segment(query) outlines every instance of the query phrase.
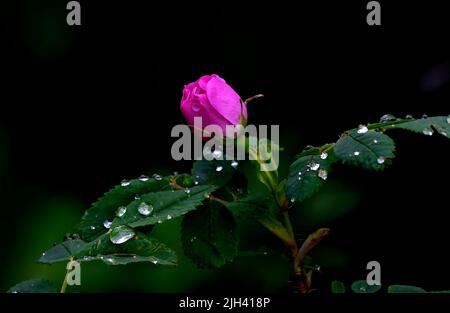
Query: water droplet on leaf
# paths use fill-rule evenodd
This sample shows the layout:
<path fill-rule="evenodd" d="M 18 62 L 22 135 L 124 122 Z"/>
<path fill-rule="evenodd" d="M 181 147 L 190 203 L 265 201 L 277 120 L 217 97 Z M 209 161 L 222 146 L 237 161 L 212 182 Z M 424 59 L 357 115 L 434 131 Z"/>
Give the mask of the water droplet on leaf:
<path fill-rule="evenodd" d="M 158 174 L 154 174 L 153 173 L 152 178 L 158 181 L 160 181 L 164 178 Z"/>
<path fill-rule="evenodd" d="M 190 195 L 191 191 L 189 188 L 185 188 L 184 191 L 187 195 Z"/>
<path fill-rule="evenodd" d="M 153 206 L 150 204 L 145 203 L 147 202 L 142 202 L 138 207 L 138 212 L 142 215 L 147 216 L 151 214 L 153 210 Z"/>
<path fill-rule="evenodd" d="M 319 177 L 324 180 L 328 179 L 327 178 L 328 173 L 327 172 L 325 169 L 320 169 L 318 173 L 318 177 Z"/>
<path fill-rule="evenodd" d="M 219 172 L 223 170 L 223 166 L 220 166 L 220 165 L 216 167 L 216 172 Z"/>
<path fill-rule="evenodd" d="M 214 150 L 212 153 L 214 159 L 218 160 L 221 159 L 223 154 L 222 151 L 218 150 Z"/>
<path fill-rule="evenodd" d="M 385 161 L 385 157 L 381 156 L 377 159 L 377 163 L 379 164 L 383 164 Z"/>
<path fill-rule="evenodd" d="M 171 220 L 172 218 L 173 217 L 169 214 L 168 216 L 167 214 L 167 220 Z"/>
<path fill-rule="evenodd" d="M 135 234 L 132 228 L 129 227 L 124 225 L 122 225 L 113 229 L 110 234 L 110 241 L 115 244 L 121 244 L 129 240 L 134 237 Z"/>
<path fill-rule="evenodd" d="M 396 117 L 391 114 L 387 114 L 383 115 L 380 119 L 380 122 L 387 122 L 396 120 Z"/>
<path fill-rule="evenodd" d="M 355 151 L 354 154 L 355 156 L 359 156 L 360 154 L 360 152 L 359 151 Z"/>
<path fill-rule="evenodd" d="M 140 175 L 138 179 L 143 182 L 145 182 L 149 180 L 149 177 L 145 175 Z"/>
<path fill-rule="evenodd" d="M 103 226 L 107 229 L 111 228 L 112 224 L 112 222 L 107 219 L 107 220 L 104 221 Z"/>
<path fill-rule="evenodd" d="M 321 159 L 323 160 L 327 159 L 328 155 L 328 153 L 326 152 L 322 152 L 320 156 Z"/>
<path fill-rule="evenodd" d="M 124 187 L 128 186 L 132 183 L 129 181 L 124 179 L 124 180 L 121 181 L 121 186 Z"/>
<path fill-rule="evenodd" d="M 119 207 L 116 211 L 116 215 L 117 217 L 121 217 L 126 213 L 127 209 L 125 206 L 123 206 Z"/>
<path fill-rule="evenodd" d="M 359 125 L 358 128 L 357 133 L 359 134 L 363 134 L 368 132 L 368 130 L 367 126 L 363 125 Z"/>
<path fill-rule="evenodd" d="M 313 162 L 311 163 L 309 163 L 308 166 L 311 170 L 315 171 L 319 169 L 320 165 L 320 164 Z"/>
<path fill-rule="evenodd" d="M 429 128 L 425 128 L 422 132 L 423 132 L 423 134 L 428 136 L 432 136 L 434 132 L 433 131 L 433 130 Z"/>
<path fill-rule="evenodd" d="M 234 167 L 232 168 L 237 169 L 238 166 L 238 162 L 236 161 L 232 161 L 231 163 L 231 167 Z"/>
<path fill-rule="evenodd" d="M 411 119 L 415 118 L 411 115 L 409 114 L 405 116 L 405 119 Z"/>
<path fill-rule="evenodd" d="M 428 118 L 428 115 L 427 114 L 423 114 L 422 117 L 422 119 Z"/>

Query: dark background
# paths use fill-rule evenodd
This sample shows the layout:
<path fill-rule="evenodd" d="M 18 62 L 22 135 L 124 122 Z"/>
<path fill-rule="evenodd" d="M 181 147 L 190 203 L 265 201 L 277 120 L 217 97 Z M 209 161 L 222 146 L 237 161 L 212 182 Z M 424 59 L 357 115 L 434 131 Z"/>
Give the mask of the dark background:
<path fill-rule="evenodd" d="M 40 276 L 62 282 L 65 265 L 48 267 L 34 264 L 40 253 L 62 237 L 79 219 L 83 211 L 105 191 L 122 180 L 153 172 L 167 174 L 175 170 L 189 170 L 189 162 L 178 164 L 170 159 L 171 127 L 183 122 L 179 109 L 182 86 L 205 74 L 219 73 L 244 99 L 261 92 L 266 98 L 250 104 L 249 122 L 253 124 L 280 124 L 283 152 L 280 171 L 285 174 L 295 154 L 308 144 L 318 145 L 336 140 L 340 133 L 361 123 L 373 122 L 386 112 L 397 116 L 448 115 L 449 111 L 449 47 L 450 11 L 438 1 L 399 2 L 381 1 L 382 27 L 366 25 L 366 1 L 311 1 L 295 5 L 277 1 L 196 1 L 153 3 L 149 1 L 82 1 L 82 27 L 69 27 L 66 23 L 66 1 L 22 1 L 3 1 L 0 5 L 1 42 L 0 47 L 0 179 L 1 218 L 0 289 L 4 290 L 22 280 Z M 418 285 L 430 290 L 450 289 L 448 214 L 449 140 L 441 136 L 430 137 L 393 131 L 398 151 L 393 166 L 382 173 L 370 173 L 344 166 L 336 168 L 323 191 L 297 208 L 294 217 L 299 239 L 319 227 L 330 226 L 333 232 L 313 254 L 313 259 L 323 267 L 316 280 L 326 290 L 332 278 L 349 282 L 365 278 L 367 262 L 375 259 L 382 264 L 382 284 L 397 283 Z M 111 269 L 101 263 L 84 266 L 82 291 L 191 291 L 212 290 L 281 291 L 287 290 L 290 270 L 287 263 L 276 256 L 238 257 L 235 263 L 215 271 L 198 270 L 181 256 L 179 269 L 168 269 L 139 264 Z M 180 253 L 178 233 L 179 221 L 174 221 L 156 232 Z"/>

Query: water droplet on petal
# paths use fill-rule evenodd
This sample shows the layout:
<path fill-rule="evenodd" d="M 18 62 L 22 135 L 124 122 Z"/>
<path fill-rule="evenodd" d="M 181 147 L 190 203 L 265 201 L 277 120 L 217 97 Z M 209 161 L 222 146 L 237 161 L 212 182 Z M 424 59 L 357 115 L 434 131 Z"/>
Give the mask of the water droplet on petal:
<path fill-rule="evenodd" d="M 106 229 L 110 229 L 112 225 L 112 222 L 111 221 L 107 219 L 107 221 L 106 219 L 103 223 L 103 225 Z"/>
<path fill-rule="evenodd" d="M 132 183 L 129 181 L 124 179 L 124 180 L 121 181 L 121 186 L 124 187 L 128 186 Z"/>
<path fill-rule="evenodd" d="M 145 203 L 147 202 L 142 202 L 138 207 L 138 212 L 142 215 L 146 216 L 150 215 L 153 211 L 153 206 L 150 204 Z"/>
<path fill-rule="evenodd" d="M 323 160 L 327 159 L 328 155 L 328 153 L 326 152 L 322 152 L 320 156 L 321 159 Z"/>
<path fill-rule="evenodd" d="M 231 167 L 234 167 L 232 168 L 237 169 L 238 165 L 238 162 L 234 160 L 234 161 L 231 162 Z"/>
<path fill-rule="evenodd" d="M 117 217 L 121 217 L 126 213 L 127 209 L 125 206 L 123 206 L 119 207 L 116 211 L 116 215 Z"/>
<path fill-rule="evenodd" d="M 354 154 L 355 156 L 359 156 L 360 154 L 360 152 L 359 151 L 355 151 Z"/>
<path fill-rule="evenodd" d="M 383 164 L 385 161 L 385 157 L 381 156 L 377 159 L 377 163 L 379 164 Z"/>
<path fill-rule="evenodd" d="M 129 227 L 124 225 L 122 225 L 113 229 L 110 234 L 110 241 L 115 244 L 121 244 L 129 240 L 134 237 L 135 234 L 132 228 Z"/>
<path fill-rule="evenodd" d="M 154 174 L 153 173 L 152 178 L 158 181 L 160 181 L 164 178 L 158 174 Z"/>
<path fill-rule="evenodd" d="M 367 126 L 363 125 L 359 125 L 358 128 L 357 133 L 359 134 L 363 134 L 368 132 L 368 130 Z"/>
<path fill-rule="evenodd" d="M 328 179 L 327 178 L 328 173 L 327 172 L 325 169 L 320 169 L 318 173 L 318 177 L 319 177 L 324 180 Z"/>
<path fill-rule="evenodd" d="M 422 132 L 423 134 L 428 136 L 432 136 L 434 132 L 433 131 L 433 130 L 429 128 L 425 128 Z"/>
<path fill-rule="evenodd" d="M 149 180 L 149 177 L 145 175 L 140 175 L 138 179 L 143 182 L 145 182 Z"/>
<path fill-rule="evenodd" d="M 216 172 L 219 172 L 223 170 L 223 166 L 220 166 L 220 165 L 216 167 Z"/>
<path fill-rule="evenodd" d="M 387 122 L 396 120 L 396 117 L 391 114 L 387 114 L 383 115 L 380 119 L 380 122 Z"/>

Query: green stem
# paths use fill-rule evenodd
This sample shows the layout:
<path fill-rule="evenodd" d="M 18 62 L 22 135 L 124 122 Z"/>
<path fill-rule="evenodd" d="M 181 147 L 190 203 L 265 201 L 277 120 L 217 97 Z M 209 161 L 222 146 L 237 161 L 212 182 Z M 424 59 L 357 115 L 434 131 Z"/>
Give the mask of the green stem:
<path fill-rule="evenodd" d="M 69 269 L 67 269 L 66 272 L 62 285 L 60 291 L 60 293 L 65 293 L 67 286 L 67 280 L 69 272 Z M 68 261 L 71 262 L 73 259 L 72 258 Z"/>

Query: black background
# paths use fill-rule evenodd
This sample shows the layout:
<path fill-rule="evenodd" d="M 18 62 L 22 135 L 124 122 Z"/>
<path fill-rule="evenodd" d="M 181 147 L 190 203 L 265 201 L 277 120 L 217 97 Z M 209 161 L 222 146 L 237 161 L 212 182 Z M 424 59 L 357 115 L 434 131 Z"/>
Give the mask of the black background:
<path fill-rule="evenodd" d="M 341 132 L 359 124 L 375 121 L 383 114 L 448 115 L 450 97 L 448 80 L 432 90 L 421 88 L 429 70 L 450 61 L 448 43 L 450 24 L 450 11 L 438 1 L 402 2 L 382 1 L 382 27 L 366 25 L 366 1 L 311 1 L 298 3 L 255 1 L 195 1 L 154 3 L 150 1 L 82 1 L 82 27 L 68 27 L 65 22 L 65 1 L 11 1 L 0 4 L 2 25 L 0 122 L 10 151 L 8 167 L 1 179 L 2 214 L 4 231 L 13 231 L 27 211 L 27 199 L 42 191 L 77 194 L 87 205 L 124 177 L 133 177 L 146 170 L 166 166 L 174 169 L 189 168 L 189 164 L 178 164 L 170 159 L 170 130 L 176 124 L 183 123 L 179 108 L 182 86 L 204 74 L 216 73 L 225 78 L 243 98 L 264 92 L 265 98 L 250 107 L 250 122 L 257 124 L 279 124 L 289 154 L 294 155 L 306 145 L 334 141 Z M 331 225 L 334 232 L 330 241 L 351 251 L 354 267 L 342 273 L 329 273 L 332 278 L 349 277 L 359 278 L 368 260 L 374 259 L 381 262 L 384 282 L 418 284 L 428 289 L 448 289 L 450 273 L 448 247 L 448 140 L 437 136 L 429 137 L 400 133 L 391 135 L 397 140 L 398 152 L 393 167 L 382 173 L 367 173 L 347 167 L 337 168 L 335 175 L 359 188 L 363 198 L 360 208 L 345 219 Z M 46 14 L 62 17 L 48 26 L 56 32 L 55 37 L 45 39 L 32 23 Z"/>

